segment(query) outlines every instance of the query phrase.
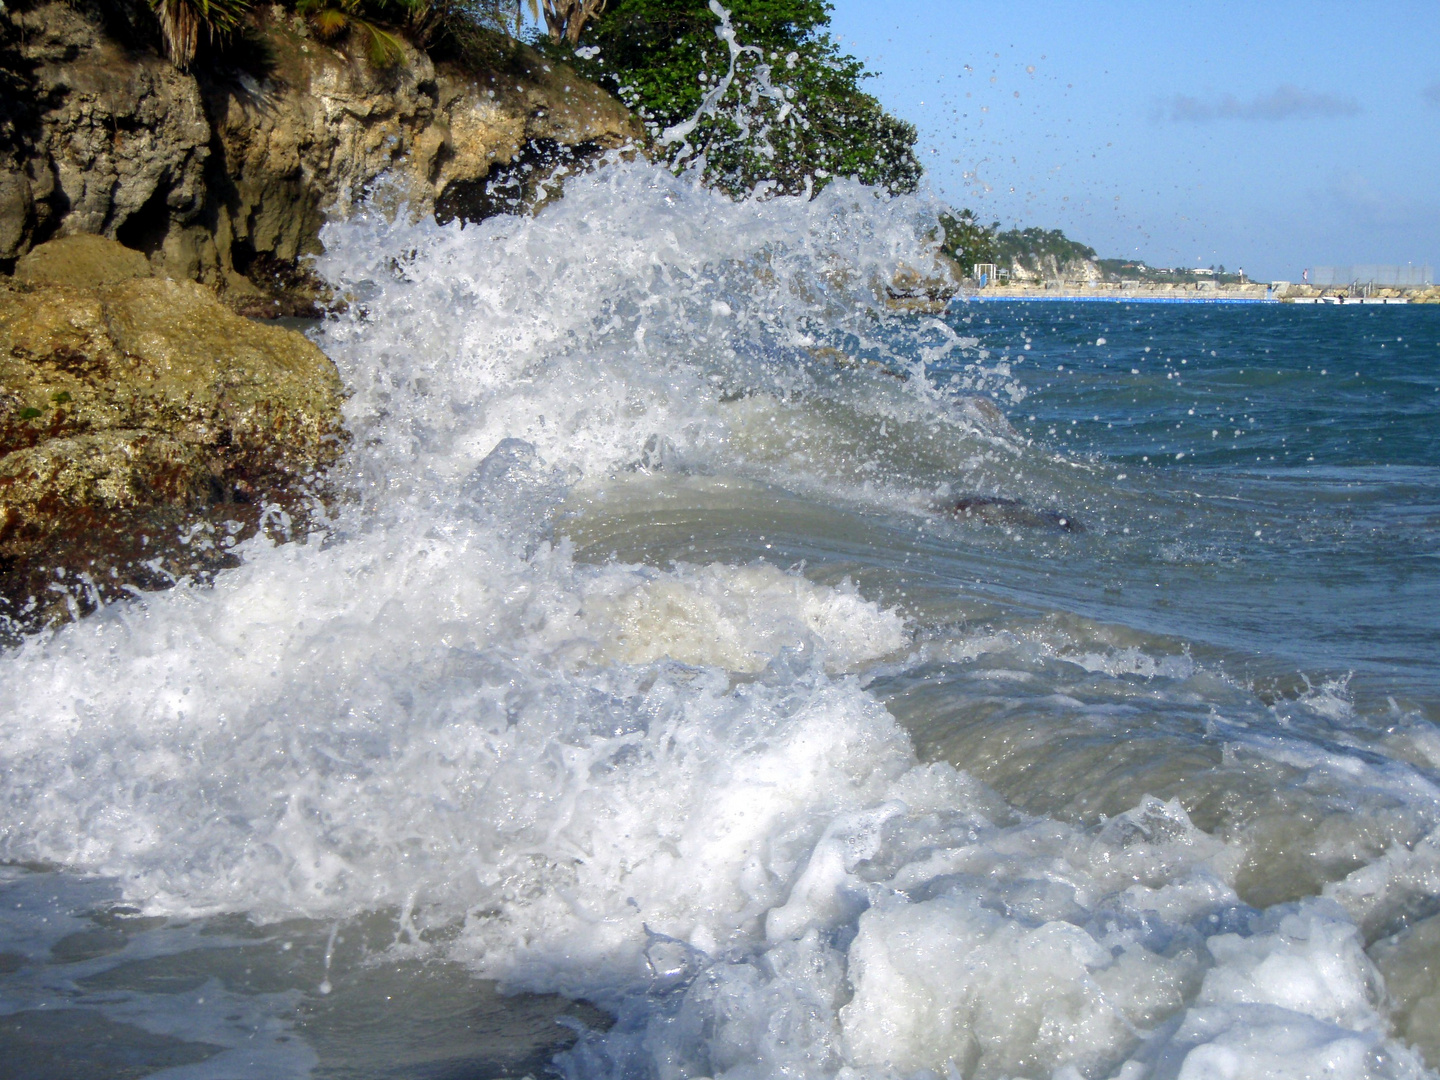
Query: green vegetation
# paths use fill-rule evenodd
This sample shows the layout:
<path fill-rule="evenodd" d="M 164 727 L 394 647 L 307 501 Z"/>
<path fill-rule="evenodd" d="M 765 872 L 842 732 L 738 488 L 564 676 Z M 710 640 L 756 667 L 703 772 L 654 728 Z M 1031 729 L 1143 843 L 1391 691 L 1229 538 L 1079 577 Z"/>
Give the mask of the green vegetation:
<path fill-rule="evenodd" d="M 545 21 L 551 42 L 558 45 L 564 40 L 573 50 L 578 44 L 580 36 L 586 24 L 599 17 L 606 7 L 607 0 L 542 0 Z M 536 18 L 540 17 L 537 0 L 529 0 L 530 9 Z"/>
<path fill-rule="evenodd" d="M 896 193 L 914 191 L 923 171 L 914 153 L 915 127 L 888 114 L 859 84 L 869 75 L 858 60 L 841 52 L 827 31 L 830 7 L 824 0 L 732 0 L 727 25 L 720 4 L 705 0 L 281 0 L 281 4 L 305 18 L 318 39 L 329 42 L 360 38 L 373 65 L 387 68 L 404 60 L 402 37 L 431 52 L 472 59 L 494 53 L 497 33 L 520 34 L 525 10 L 545 20 L 549 40 L 537 44 L 619 95 L 645 122 L 653 150 L 677 169 L 698 168 L 707 182 L 737 197 L 759 192 L 794 194 L 819 190 L 837 176 L 851 177 Z M 220 48 L 239 33 L 256 0 L 148 0 L 160 20 L 166 51 L 177 67 L 189 67 L 202 45 Z"/>
<path fill-rule="evenodd" d="M 1244 284 L 1246 280 L 1240 272 L 1228 272 L 1223 265 L 1217 266 L 1189 268 L 1185 267 L 1155 267 L 1138 260 L 1102 259 L 1097 262 L 1107 280 L 1130 280 L 1148 284 L 1172 284 L 1193 285 L 1202 281 L 1231 285 Z"/>
<path fill-rule="evenodd" d="M 251 8 L 251 0 L 151 0 L 151 5 L 160 24 L 166 53 L 177 68 L 186 69 L 193 61 L 200 43 L 202 30 L 208 43 L 220 43 L 234 34 Z"/>
<path fill-rule="evenodd" d="M 915 128 L 885 112 L 876 99 L 859 88 L 867 74 L 857 59 L 841 53 L 827 31 L 830 6 L 822 0 L 730 0 L 734 45 L 717 36 L 718 16 L 703 0 L 618 0 L 585 31 L 586 48 L 565 56 L 581 73 L 614 90 L 645 122 L 654 146 L 677 167 L 699 166 L 708 182 L 733 195 L 745 195 L 768 182 L 768 191 L 790 193 L 820 189 L 835 176 L 851 176 L 897 193 L 915 190 L 922 170 L 914 154 Z"/>
<path fill-rule="evenodd" d="M 365 4 L 363 0 L 298 0 L 296 11 L 306 18 L 317 37 L 326 42 L 334 42 L 353 33 L 363 33 L 367 41 L 367 54 L 372 64 L 378 67 L 389 67 L 398 64 L 404 57 L 403 47 L 397 37 L 374 21 L 366 9 L 378 7 L 398 7 L 398 4 Z"/>
<path fill-rule="evenodd" d="M 1015 268 L 1043 274 L 1062 270 L 1067 264 L 1096 259 L 1095 249 L 1070 239 L 1060 230 L 1046 230 L 1036 227 L 1001 231 L 999 221 L 986 226 L 978 221 L 972 211 L 967 209 L 942 214 L 939 221 L 944 232 L 941 251 L 957 262 L 965 274 L 971 274 L 976 264 L 995 263 L 999 275 L 1004 278 Z M 1105 277 L 1114 277 L 1122 264 L 1120 260 L 1100 260 L 1100 267 Z M 1134 264 L 1123 264 L 1133 269 Z"/>
<path fill-rule="evenodd" d="M 493 53 L 496 33 L 519 32 L 523 24 L 522 0 L 282 0 L 282 4 L 304 17 L 319 40 L 334 43 L 355 36 L 363 38 L 369 61 L 378 67 L 392 67 L 404 58 L 401 34 L 423 48 L 463 55 Z M 222 50 L 240 33 L 257 0 L 148 0 L 160 24 L 166 54 L 179 69 L 189 68 L 202 45 Z M 535 12 L 535 0 L 529 0 L 528 7 Z"/>
<path fill-rule="evenodd" d="M 963 209 L 957 212 L 941 213 L 939 220 L 943 232 L 941 251 L 959 264 L 962 273 L 969 274 L 976 264 L 995 263 L 997 259 L 996 232 L 1000 222 L 995 222 L 987 227 L 979 222 L 971 210 Z"/>
<path fill-rule="evenodd" d="M 1044 230 L 1035 226 L 1023 230 L 1013 229 L 995 234 L 996 262 L 1008 265 L 1017 264 L 1035 269 L 1047 260 L 1052 259 L 1058 267 L 1073 262 L 1094 259 L 1097 255 L 1093 248 L 1067 238 L 1060 229 Z"/>

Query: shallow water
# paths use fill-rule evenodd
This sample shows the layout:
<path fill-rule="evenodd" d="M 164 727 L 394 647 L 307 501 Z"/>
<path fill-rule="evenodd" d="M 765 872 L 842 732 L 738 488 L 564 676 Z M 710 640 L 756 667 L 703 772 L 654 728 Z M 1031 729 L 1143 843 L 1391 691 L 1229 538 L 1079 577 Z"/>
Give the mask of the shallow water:
<path fill-rule="evenodd" d="M 1167 1077 L 1421 1076 L 1440 1063 L 1440 732 L 1437 390 L 1440 310 L 971 304 L 934 318 L 889 313 L 882 292 L 896 264 L 922 265 L 935 208 L 837 183 L 816 200 L 733 204 L 640 164 L 616 163 L 580 180 L 539 217 L 440 227 L 365 216 L 328 229 L 321 269 L 352 302 L 316 334 L 346 376 L 354 444 L 331 520 L 304 543 L 247 542 L 239 569 L 107 609 L 0 656 L 0 1053 L 13 1073 L 184 1077 L 770 1076 Z"/>

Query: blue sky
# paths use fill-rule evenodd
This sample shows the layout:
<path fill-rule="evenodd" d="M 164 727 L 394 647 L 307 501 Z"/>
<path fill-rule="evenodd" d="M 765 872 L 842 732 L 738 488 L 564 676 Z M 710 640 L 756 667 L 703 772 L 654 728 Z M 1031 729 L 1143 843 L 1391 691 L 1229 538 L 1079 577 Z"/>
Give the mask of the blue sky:
<path fill-rule="evenodd" d="M 1363 263 L 1430 263 L 1440 273 L 1440 3 L 1176 3 L 1148 5 L 1083 2 L 920 3 L 915 0 L 834 0 L 833 33 L 878 76 L 866 85 L 893 112 L 916 124 L 931 185 L 953 205 L 971 207 L 986 221 L 1059 228 L 1108 256 L 1143 257 L 1157 265 L 1224 265 L 1262 279 L 1297 279 L 1303 266 Z"/>

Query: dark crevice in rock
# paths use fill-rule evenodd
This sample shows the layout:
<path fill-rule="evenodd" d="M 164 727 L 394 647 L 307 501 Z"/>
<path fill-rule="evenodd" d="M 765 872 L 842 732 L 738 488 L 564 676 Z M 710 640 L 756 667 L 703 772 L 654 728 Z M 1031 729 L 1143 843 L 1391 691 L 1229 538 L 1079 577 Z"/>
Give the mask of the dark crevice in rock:
<path fill-rule="evenodd" d="M 99 27 L 107 37 L 132 54 L 161 55 L 161 33 L 158 21 L 149 5 L 137 0 L 66 0 L 68 6 Z M 36 8 L 44 5 L 31 1 L 25 8 Z"/>
<path fill-rule="evenodd" d="M 131 214 L 113 230 L 115 239 L 123 245 L 148 255 L 160 250 L 171 226 L 171 212 L 168 204 L 169 192 L 168 187 L 157 185 L 154 191 L 138 211 Z"/>
<path fill-rule="evenodd" d="M 452 182 L 435 202 L 435 218 L 441 225 L 452 221 L 477 222 L 497 215 L 533 212 L 560 195 L 565 177 L 581 168 L 601 153 L 600 144 L 593 142 L 565 145 L 547 137 L 528 141 L 510 163 L 493 167 L 487 175 L 478 179 Z"/>

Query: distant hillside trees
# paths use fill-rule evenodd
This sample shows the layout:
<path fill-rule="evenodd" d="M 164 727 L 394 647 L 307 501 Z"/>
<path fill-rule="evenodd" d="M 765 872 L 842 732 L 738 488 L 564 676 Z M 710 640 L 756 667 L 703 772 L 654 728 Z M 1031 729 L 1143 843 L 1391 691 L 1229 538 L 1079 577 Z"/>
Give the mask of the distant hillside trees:
<path fill-rule="evenodd" d="M 975 265 L 990 263 L 1007 272 L 1040 277 L 1064 272 L 1065 268 L 1096 259 L 1096 251 L 1087 245 L 1070 239 L 1060 229 L 1046 230 L 1036 227 L 1001 231 L 1000 222 L 983 225 L 969 208 L 940 214 L 940 223 L 943 233 L 941 251 L 958 263 L 963 273 L 971 274 Z"/>
<path fill-rule="evenodd" d="M 995 237 L 996 261 L 1008 265 L 1020 265 L 1036 269 L 1051 260 L 1060 267 L 1069 263 L 1096 259 L 1096 251 L 1089 246 L 1070 239 L 1059 229 L 1047 230 L 1036 227 L 1013 229 L 997 233 Z"/>

